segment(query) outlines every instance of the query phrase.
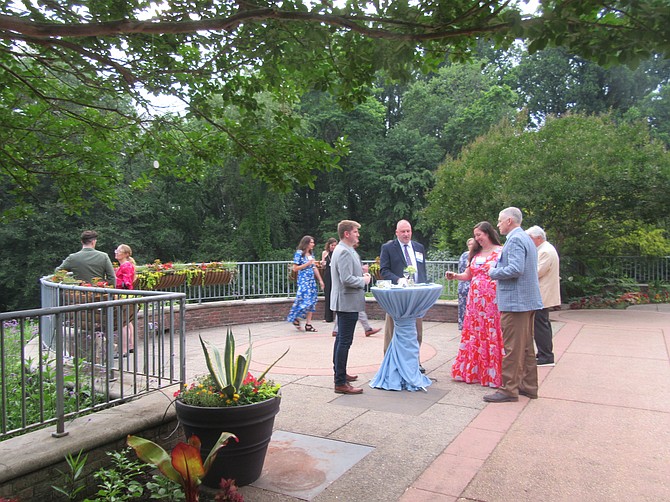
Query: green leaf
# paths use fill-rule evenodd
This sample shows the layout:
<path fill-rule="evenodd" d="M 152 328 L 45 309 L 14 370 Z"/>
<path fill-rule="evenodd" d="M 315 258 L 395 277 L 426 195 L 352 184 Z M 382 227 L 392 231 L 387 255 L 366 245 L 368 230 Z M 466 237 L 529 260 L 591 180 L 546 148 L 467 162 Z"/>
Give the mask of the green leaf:
<path fill-rule="evenodd" d="M 227 443 L 230 438 L 236 439 L 234 440 L 239 443 L 239 439 L 234 434 L 227 432 L 222 432 L 219 438 L 212 448 L 204 463 L 205 474 L 208 472 L 218 453 Z"/>
<path fill-rule="evenodd" d="M 183 486 L 184 480 L 177 470 L 172 465 L 170 455 L 160 446 L 149 440 L 135 436 L 129 435 L 127 439 L 127 444 L 134 449 L 138 457 L 145 462 L 154 465 L 169 479 Z"/>
<path fill-rule="evenodd" d="M 228 386 L 227 373 L 220 352 L 217 347 L 209 342 L 205 342 L 200 335 L 200 339 L 207 366 L 211 376 L 219 388 L 222 390 Z"/>

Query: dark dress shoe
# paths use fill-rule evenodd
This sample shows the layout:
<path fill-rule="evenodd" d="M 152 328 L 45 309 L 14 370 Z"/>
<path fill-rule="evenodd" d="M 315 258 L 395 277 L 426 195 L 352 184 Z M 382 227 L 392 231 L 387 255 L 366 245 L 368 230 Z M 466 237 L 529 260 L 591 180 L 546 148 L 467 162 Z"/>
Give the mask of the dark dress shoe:
<path fill-rule="evenodd" d="M 355 381 L 359 378 L 358 377 L 357 375 L 352 375 L 346 374 L 346 381 L 349 382 Z"/>
<path fill-rule="evenodd" d="M 483 400 L 487 402 L 493 403 L 516 402 L 518 401 L 518 397 L 511 396 L 499 391 L 492 394 L 488 394 L 483 397 Z"/>
<path fill-rule="evenodd" d="M 335 385 L 334 390 L 335 393 L 342 394 L 359 394 L 363 393 L 363 389 L 361 388 L 356 388 L 347 383 L 343 385 Z"/>
<path fill-rule="evenodd" d="M 523 396 L 527 397 L 530 399 L 537 399 L 538 397 L 538 395 L 536 394 L 532 394 L 524 390 L 519 389 L 519 394 Z"/>
<path fill-rule="evenodd" d="M 426 370 L 425 369 L 422 365 L 419 365 L 419 371 L 423 374 L 425 374 Z"/>
<path fill-rule="evenodd" d="M 377 333 L 382 330 L 380 329 L 382 328 L 374 328 L 376 329 L 372 329 L 365 331 L 365 336 L 368 337 Z"/>

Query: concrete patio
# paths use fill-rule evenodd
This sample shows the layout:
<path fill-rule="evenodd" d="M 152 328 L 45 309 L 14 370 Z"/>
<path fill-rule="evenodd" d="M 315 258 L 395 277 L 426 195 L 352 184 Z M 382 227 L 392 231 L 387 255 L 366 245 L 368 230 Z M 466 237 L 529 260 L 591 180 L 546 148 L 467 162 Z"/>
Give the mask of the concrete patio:
<path fill-rule="evenodd" d="M 531 401 L 521 396 L 518 403 L 488 404 L 481 400 L 488 388 L 451 381 L 450 370 L 460 337 L 456 324 L 425 322 L 421 361 L 434 383 L 426 393 L 394 392 L 372 389 L 367 385 L 382 360 L 383 335 L 365 337 L 359 326 L 350 354 L 349 373 L 360 376 L 356 384 L 366 390 L 359 396 L 333 394 L 331 324 L 315 321 L 316 333 L 297 332 L 289 323 L 275 322 L 234 326 L 239 351 L 245 349 L 250 329 L 254 339 L 252 372 L 259 373 L 290 346 L 290 352 L 270 373 L 282 385 L 283 398 L 262 476 L 255 484 L 240 489 L 249 502 L 310 500 L 319 501 L 549 501 L 656 501 L 670 498 L 670 305 L 647 305 L 621 310 L 589 310 L 552 312 L 556 366 L 540 368 L 540 399 Z M 225 327 L 188 333 L 187 352 L 189 378 L 206 371 L 197 335 L 214 342 L 225 335 Z M 372 321 L 373 327 L 382 327 L 383 321 Z"/>

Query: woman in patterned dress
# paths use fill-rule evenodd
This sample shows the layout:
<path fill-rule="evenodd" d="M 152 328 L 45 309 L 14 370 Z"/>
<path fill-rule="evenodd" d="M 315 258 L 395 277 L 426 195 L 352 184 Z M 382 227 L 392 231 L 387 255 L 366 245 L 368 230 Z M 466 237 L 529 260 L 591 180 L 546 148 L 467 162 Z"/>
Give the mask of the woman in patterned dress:
<path fill-rule="evenodd" d="M 478 383 L 487 387 L 498 387 L 502 384 L 501 367 L 503 345 L 499 311 L 495 302 L 496 292 L 496 283 L 488 276 L 488 270 L 496 266 L 502 247 L 496 229 L 489 222 L 480 222 L 474 228 L 474 238 L 476 242 L 469 255 L 469 265 L 463 273 L 447 272 L 446 279 L 471 280 L 459 350 L 452 367 L 452 379 L 469 383 Z"/>
<path fill-rule="evenodd" d="M 457 289 L 458 299 L 458 328 L 461 332 L 463 328 L 463 321 L 466 309 L 468 295 L 470 283 L 469 279 L 468 281 L 459 281 Z M 466 242 L 468 250 L 460 256 L 458 264 L 458 273 L 464 273 L 469 264 L 469 254 L 475 244 L 474 238 L 469 238 Z"/>
<path fill-rule="evenodd" d="M 292 307 L 287 317 L 287 321 L 292 323 L 298 330 L 301 330 L 300 318 L 306 318 L 305 331 L 314 332 L 318 331 L 311 324 L 313 314 L 317 300 L 317 288 L 315 278 L 318 280 L 322 289 L 324 288 L 324 283 L 315 264 L 315 259 L 312 253 L 316 242 L 312 236 L 304 236 L 301 240 L 297 249 L 294 255 L 293 264 L 293 271 L 297 273 L 297 289 L 296 298 Z"/>

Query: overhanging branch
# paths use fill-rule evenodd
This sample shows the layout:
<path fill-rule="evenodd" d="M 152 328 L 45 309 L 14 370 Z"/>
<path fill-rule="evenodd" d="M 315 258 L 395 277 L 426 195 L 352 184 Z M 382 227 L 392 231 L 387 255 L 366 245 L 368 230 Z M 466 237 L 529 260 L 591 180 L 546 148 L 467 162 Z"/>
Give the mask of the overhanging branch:
<path fill-rule="evenodd" d="M 2 38 L 12 38 L 12 33 L 33 38 L 49 39 L 61 37 L 76 38 L 141 34 L 183 34 L 204 31 L 229 31 L 246 22 L 260 22 L 269 20 L 296 21 L 327 25 L 342 28 L 372 38 L 378 38 L 390 40 L 418 42 L 461 37 L 486 33 L 491 33 L 510 28 L 509 23 L 487 24 L 478 24 L 479 17 L 471 17 L 472 26 L 461 28 L 454 28 L 452 23 L 436 25 L 421 23 L 414 23 L 387 18 L 363 16 L 345 16 L 323 13 L 284 11 L 266 8 L 244 11 L 226 18 L 207 19 L 174 22 L 166 21 L 139 21 L 123 20 L 100 23 L 65 23 L 61 24 L 33 22 L 7 15 L 0 15 L 0 30 L 5 32 Z M 460 24 L 469 19 L 458 18 Z M 533 19 L 526 19 L 524 23 L 533 22 Z"/>

